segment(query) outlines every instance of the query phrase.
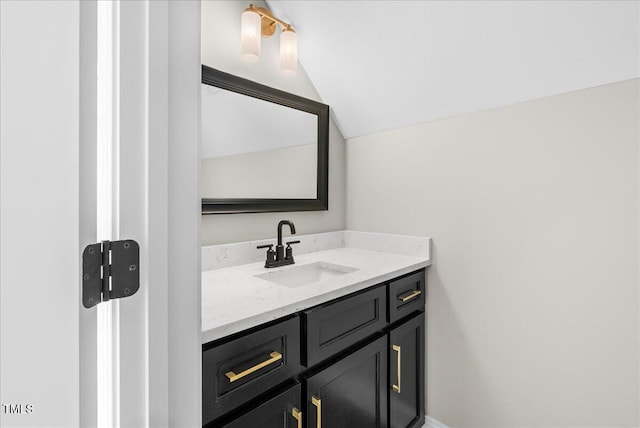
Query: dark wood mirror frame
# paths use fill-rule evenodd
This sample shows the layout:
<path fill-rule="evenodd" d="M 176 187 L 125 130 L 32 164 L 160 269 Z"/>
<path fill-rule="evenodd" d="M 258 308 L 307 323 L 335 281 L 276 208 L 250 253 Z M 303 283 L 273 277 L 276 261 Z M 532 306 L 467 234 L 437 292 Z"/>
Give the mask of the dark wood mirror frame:
<path fill-rule="evenodd" d="M 329 106 L 318 102 L 273 88 L 202 65 L 202 83 L 306 112 L 317 115 L 317 190 L 315 199 L 262 199 L 248 198 L 210 199 L 202 198 L 202 214 L 247 213 L 295 211 L 315 211 L 328 210 L 328 170 L 329 138 Z"/>

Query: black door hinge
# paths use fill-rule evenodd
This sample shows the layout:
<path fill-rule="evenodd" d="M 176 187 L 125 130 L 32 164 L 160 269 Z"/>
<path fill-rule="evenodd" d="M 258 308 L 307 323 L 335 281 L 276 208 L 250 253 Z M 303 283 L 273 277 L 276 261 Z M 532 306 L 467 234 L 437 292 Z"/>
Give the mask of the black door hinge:
<path fill-rule="evenodd" d="M 139 244 L 133 240 L 122 240 L 120 241 L 105 241 L 87 246 L 83 252 L 83 265 L 82 280 L 83 288 L 82 299 L 84 308 L 90 308 L 103 301 L 130 296 L 138 291 L 140 282 L 139 257 Z"/>

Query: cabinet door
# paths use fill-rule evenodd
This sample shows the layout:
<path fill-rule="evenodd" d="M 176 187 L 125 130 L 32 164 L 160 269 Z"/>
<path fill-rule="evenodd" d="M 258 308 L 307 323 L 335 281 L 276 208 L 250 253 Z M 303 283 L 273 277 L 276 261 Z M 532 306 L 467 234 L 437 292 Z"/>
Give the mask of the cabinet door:
<path fill-rule="evenodd" d="M 261 403 L 238 418 L 227 424 L 221 425 L 221 428 L 247 428 L 251 427 L 270 428 L 302 428 L 301 395 L 301 386 L 298 384 L 272 398 Z"/>
<path fill-rule="evenodd" d="M 390 428 L 421 427 L 425 419 L 425 398 L 424 394 L 425 380 L 425 315 L 422 313 L 392 330 L 389 335 L 389 382 L 390 386 L 389 413 Z"/>
<path fill-rule="evenodd" d="M 307 428 L 387 428 L 387 387 L 388 383 L 387 366 L 387 336 L 383 336 L 336 362 L 307 379 L 307 392 L 306 396 Z"/>

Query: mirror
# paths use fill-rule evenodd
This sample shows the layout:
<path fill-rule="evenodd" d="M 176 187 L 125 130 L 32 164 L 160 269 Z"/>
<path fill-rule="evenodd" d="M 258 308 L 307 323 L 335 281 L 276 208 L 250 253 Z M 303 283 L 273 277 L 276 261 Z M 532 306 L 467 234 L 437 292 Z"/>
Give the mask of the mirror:
<path fill-rule="evenodd" d="M 328 141 L 329 107 L 324 104 L 247 80 L 203 65 L 201 94 L 202 152 L 201 176 L 202 214 L 328 210 Z"/>

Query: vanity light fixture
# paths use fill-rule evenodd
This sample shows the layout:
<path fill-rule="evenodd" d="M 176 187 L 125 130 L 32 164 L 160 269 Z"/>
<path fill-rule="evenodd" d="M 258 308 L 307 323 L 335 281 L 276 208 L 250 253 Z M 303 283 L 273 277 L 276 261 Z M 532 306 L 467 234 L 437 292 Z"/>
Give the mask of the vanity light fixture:
<path fill-rule="evenodd" d="M 261 37 L 270 37 L 274 35 L 277 29 L 277 23 L 282 27 L 280 41 L 280 69 L 282 74 L 286 76 L 291 76 L 296 74 L 297 70 L 297 35 L 293 27 L 288 23 L 276 17 L 267 9 L 250 4 L 248 8 L 242 13 L 241 46 L 241 51 L 242 59 L 247 62 L 258 62 L 260 55 Z"/>

